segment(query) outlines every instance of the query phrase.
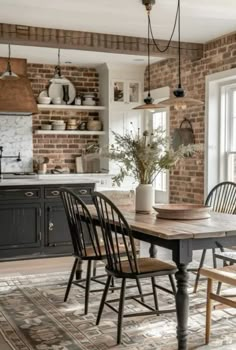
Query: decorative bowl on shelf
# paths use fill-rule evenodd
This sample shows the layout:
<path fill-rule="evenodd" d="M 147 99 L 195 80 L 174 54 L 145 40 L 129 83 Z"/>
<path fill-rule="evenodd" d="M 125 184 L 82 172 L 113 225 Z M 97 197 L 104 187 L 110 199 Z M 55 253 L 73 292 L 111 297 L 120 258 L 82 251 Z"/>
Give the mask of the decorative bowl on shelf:
<path fill-rule="evenodd" d="M 42 130 L 51 130 L 52 129 L 52 125 L 50 124 L 42 124 L 41 127 Z"/>
<path fill-rule="evenodd" d="M 160 204 L 152 207 L 157 213 L 157 218 L 166 219 L 184 220 L 205 219 L 210 217 L 210 212 L 212 208 L 208 206 L 199 205 L 195 204 L 180 203 L 178 204 Z"/>
<path fill-rule="evenodd" d="M 41 104 L 50 104 L 51 102 L 51 98 L 46 96 L 39 96 L 37 99 L 38 103 Z"/>

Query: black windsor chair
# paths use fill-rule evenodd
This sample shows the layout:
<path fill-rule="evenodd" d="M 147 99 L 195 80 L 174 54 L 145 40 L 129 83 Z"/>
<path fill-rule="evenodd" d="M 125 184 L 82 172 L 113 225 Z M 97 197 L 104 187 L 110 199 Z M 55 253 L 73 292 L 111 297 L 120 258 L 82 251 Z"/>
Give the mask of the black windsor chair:
<path fill-rule="evenodd" d="M 236 214 L 236 183 L 228 181 L 222 182 L 216 185 L 209 193 L 205 201 L 205 205 L 211 206 L 213 211 L 218 212 L 232 214 Z M 216 268 L 217 266 L 216 258 L 222 259 L 224 261 L 224 265 L 226 265 L 226 261 L 233 264 L 233 257 L 236 263 L 236 252 L 225 252 L 223 247 L 219 244 L 220 253 L 216 253 L 215 248 L 212 249 L 213 267 Z M 207 249 L 203 249 L 202 255 L 200 261 L 199 267 L 198 267 L 193 293 L 197 292 L 198 285 L 200 277 L 200 270 L 204 265 Z M 220 293 L 221 283 L 219 283 L 217 293 L 218 294 Z"/>
<path fill-rule="evenodd" d="M 136 252 L 134 241 L 131 230 L 126 220 L 123 215 L 113 202 L 103 194 L 98 192 L 94 192 L 93 197 L 94 203 L 97 209 L 97 212 L 103 236 L 107 259 L 106 269 L 108 276 L 100 305 L 96 323 L 98 325 L 100 321 L 105 304 L 118 314 L 117 337 L 117 343 L 121 344 L 123 317 L 157 314 L 176 311 L 174 310 L 159 310 L 157 293 L 156 288 L 159 288 L 169 293 L 174 294 L 176 293 L 175 285 L 173 275 L 176 271 L 176 267 L 173 265 L 154 258 L 138 258 Z M 152 287 L 152 293 L 125 296 L 127 279 L 134 279 L 138 281 L 142 278 L 151 277 Z M 142 305 L 146 307 L 149 311 L 129 314 L 124 314 L 124 303 L 126 299 L 134 299 Z M 121 279 L 121 285 L 120 298 L 117 299 L 107 300 L 107 295 L 112 278 Z M 155 277 L 166 275 L 169 277 L 172 288 L 172 290 L 156 285 Z M 154 299 L 154 307 L 145 303 L 143 298 L 148 295 L 153 295 Z M 118 310 L 110 304 L 113 302 L 119 302 Z M 125 247 L 125 254 L 121 254 L 120 246 Z"/>

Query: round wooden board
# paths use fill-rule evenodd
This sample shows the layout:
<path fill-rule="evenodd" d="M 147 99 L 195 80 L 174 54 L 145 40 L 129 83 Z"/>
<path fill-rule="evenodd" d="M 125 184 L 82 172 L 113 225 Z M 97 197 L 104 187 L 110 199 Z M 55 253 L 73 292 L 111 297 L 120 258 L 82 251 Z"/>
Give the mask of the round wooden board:
<path fill-rule="evenodd" d="M 168 204 L 158 205 L 153 207 L 156 212 L 157 210 L 157 218 L 167 219 L 184 220 L 205 219 L 210 217 L 210 213 L 211 207 L 207 206 L 198 205 L 192 204 L 184 204 L 180 203 L 182 204 Z"/>

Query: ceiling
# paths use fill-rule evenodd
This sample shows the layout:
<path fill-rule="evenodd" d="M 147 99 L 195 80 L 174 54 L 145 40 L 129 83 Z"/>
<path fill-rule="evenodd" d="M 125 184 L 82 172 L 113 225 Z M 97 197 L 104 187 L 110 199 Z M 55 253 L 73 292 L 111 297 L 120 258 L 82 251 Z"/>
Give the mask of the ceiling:
<path fill-rule="evenodd" d="M 66 29 L 135 36 L 143 37 L 147 37 L 147 27 L 146 12 L 141 0 L 41 0 L 37 1 L 27 0 L 1 0 L 1 8 L 0 21 L 3 23 L 20 24 L 24 25 Z M 181 0 L 181 41 L 204 43 L 225 34 L 235 31 L 236 5 L 236 0 Z M 151 12 L 151 21 L 155 38 L 165 39 L 169 39 L 171 31 L 173 26 L 177 3 L 177 0 L 157 0 Z M 62 52 L 62 61 L 71 61 L 76 64 L 84 64 L 88 60 L 92 66 L 96 61 L 100 63 L 110 60 L 112 61 L 117 60 L 126 63 L 147 64 L 143 61 L 133 61 L 134 58 L 138 59 L 142 57 L 126 55 L 95 53 L 83 51 L 67 50 L 62 51 L 68 51 L 67 54 Z M 12 49 L 12 56 L 17 57 L 26 57 L 29 61 L 38 62 L 43 60 L 48 56 L 47 63 L 54 63 L 57 58 L 57 50 L 53 49 L 39 48 L 29 48 L 25 49 L 15 46 Z M 7 52 L 6 45 L 0 45 L 0 56 L 6 56 Z M 173 39 L 177 40 L 177 34 L 176 32 Z"/>

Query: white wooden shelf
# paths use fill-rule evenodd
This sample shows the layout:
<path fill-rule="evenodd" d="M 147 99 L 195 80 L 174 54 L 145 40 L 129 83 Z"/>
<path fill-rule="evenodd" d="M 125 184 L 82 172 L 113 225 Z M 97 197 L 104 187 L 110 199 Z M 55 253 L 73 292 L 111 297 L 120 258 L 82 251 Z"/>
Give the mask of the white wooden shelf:
<path fill-rule="evenodd" d="M 92 131 L 84 130 L 86 131 L 80 130 L 35 130 L 35 134 L 47 135 L 52 134 L 67 135 L 65 134 L 74 135 L 104 135 L 107 133 L 104 131 Z"/>
<path fill-rule="evenodd" d="M 64 105 L 46 104 L 39 104 L 37 105 L 39 110 L 79 110 L 94 111 L 105 110 L 105 107 L 103 106 L 93 106 L 75 105 Z"/>

